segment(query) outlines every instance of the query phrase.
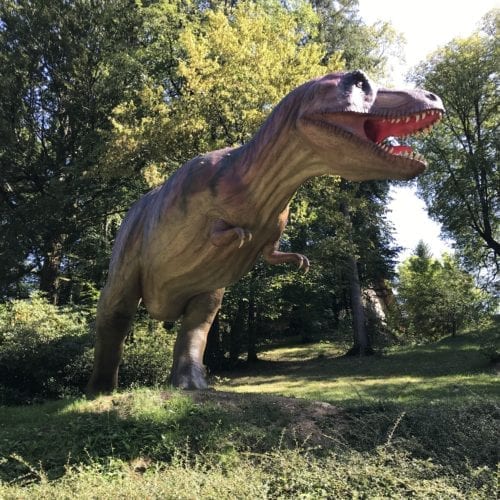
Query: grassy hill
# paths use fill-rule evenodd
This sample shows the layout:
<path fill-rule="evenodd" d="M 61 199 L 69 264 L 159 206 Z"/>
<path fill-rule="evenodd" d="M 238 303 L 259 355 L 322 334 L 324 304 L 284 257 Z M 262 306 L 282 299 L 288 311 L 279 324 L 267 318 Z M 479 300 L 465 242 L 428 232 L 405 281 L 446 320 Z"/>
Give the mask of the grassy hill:
<path fill-rule="evenodd" d="M 499 392 L 496 372 L 481 348 L 494 335 L 492 329 L 447 339 L 424 347 L 396 349 L 383 356 L 364 359 L 339 357 L 339 347 L 330 342 L 277 348 L 261 353 L 262 362 L 215 381 L 214 391 L 183 393 L 169 390 L 137 389 L 93 400 L 71 399 L 37 405 L 0 408 L 0 498 L 254 498 L 495 498 Z"/>

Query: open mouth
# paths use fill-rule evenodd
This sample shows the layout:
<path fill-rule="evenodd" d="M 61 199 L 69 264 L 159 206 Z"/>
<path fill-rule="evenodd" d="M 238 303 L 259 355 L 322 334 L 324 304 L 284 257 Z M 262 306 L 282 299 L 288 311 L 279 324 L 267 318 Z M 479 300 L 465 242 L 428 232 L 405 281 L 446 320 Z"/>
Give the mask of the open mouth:
<path fill-rule="evenodd" d="M 366 141 L 381 154 L 397 157 L 408 160 L 412 160 L 425 165 L 425 159 L 418 153 L 414 152 L 409 145 L 401 144 L 399 140 L 408 136 L 428 132 L 434 125 L 440 121 L 443 115 L 443 109 L 426 109 L 426 110 L 395 116 L 396 115 L 386 116 L 370 114 L 366 115 L 359 113 L 346 113 L 326 112 L 319 115 L 309 117 L 309 121 L 320 126 L 348 134 L 351 138 L 354 136 Z"/>
<path fill-rule="evenodd" d="M 438 109 L 429 109 L 429 110 L 402 116 L 383 117 L 371 116 L 364 120 L 363 131 L 366 138 L 377 145 L 383 151 L 392 155 L 407 157 L 421 162 L 425 162 L 423 157 L 412 150 L 411 146 L 400 144 L 396 138 L 402 138 L 422 132 L 428 132 L 443 117 L 443 111 Z"/>

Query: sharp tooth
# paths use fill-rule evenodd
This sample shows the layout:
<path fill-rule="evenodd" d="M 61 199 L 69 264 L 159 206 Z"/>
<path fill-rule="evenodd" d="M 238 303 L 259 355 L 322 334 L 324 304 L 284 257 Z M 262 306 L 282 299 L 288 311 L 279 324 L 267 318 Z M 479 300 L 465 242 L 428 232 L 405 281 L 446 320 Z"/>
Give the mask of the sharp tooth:
<path fill-rule="evenodd" d="M 400 123 L 401 121 L 400 117 L 399 119 L 398 117 L 396 120 L 396 123 Z"/>
<path fill-rule="evenodd" d="M 416 116 L 416 122 L 420 121 L 421 119 L 421 117 L 418 113 Z"/>
<path fill-rule="evenodd" d="M 406 123 L 408 123 L 410 121 L 410 117 L 406 117 L 405 122 Z"/>
<path fill-rule="evenodd" d="M 427 115 L 426 111 L 425 113 L 424 111 L 421 116 L 421 119 L 424 119 Z"/>

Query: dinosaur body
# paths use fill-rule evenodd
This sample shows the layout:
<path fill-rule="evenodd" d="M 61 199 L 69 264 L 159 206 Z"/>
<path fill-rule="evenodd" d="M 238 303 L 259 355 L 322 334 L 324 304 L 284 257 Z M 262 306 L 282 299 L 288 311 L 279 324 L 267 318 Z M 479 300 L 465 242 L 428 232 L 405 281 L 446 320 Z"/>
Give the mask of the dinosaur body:
<path fill-rule="evenodd" d="M 349 180 L 392 179 L 409 179 L 422 172 L 426 166 L 421 159 L 412 155 L 408 146 L 389 146 L 381 144 L 386 137 L 407 135 L 428 128 L 440 118 L 444 110 L 439 97 L 421 90 L 403 91 L 378 90 L 361 71 L 349 73 L 336 73 L 309 82 L 294 90 L 282 101 L 250 142 L 238 148 L 228 148 L 197 157 L 185 164 L 162 186 L 145 195 L 132 207 L 123 223 L 114 246 L 107 283 L 101 294 L 97 317 L 97 338 L 94 369 L 88 388 L 89 394 L 111 391 L 116 387 L 118 368 L 124 341 L 138 303 L 141 298 L 151 316 L 159 320 L 172 321 L 182 316 L 181 329 L 176 341 L 171 379 L 173 385 L 185 388 L 207 388 L 202 361 L 208 330 L 221 304 L 224 288 L 249 271 L 261 254 L 270 264 L 293 263 L 307 271 L 309 260 L 301 254 L 279 252 L 278 245 L 288 217 L 288 203 L 298 187 L 310 177 L 321 175 L 339 175 Z"/>

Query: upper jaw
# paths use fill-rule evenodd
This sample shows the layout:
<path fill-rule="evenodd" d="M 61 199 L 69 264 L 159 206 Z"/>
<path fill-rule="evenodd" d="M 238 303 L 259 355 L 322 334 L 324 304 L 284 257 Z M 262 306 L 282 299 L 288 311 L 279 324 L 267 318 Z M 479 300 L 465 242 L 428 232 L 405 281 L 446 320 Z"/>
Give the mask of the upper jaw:
<path fill-rule="evenodd" d="M 420 163 L 425 167 L 425 160 L 418 153 L 414 153 L 409 146 L 401 146 L 398 142 L 384 143 L 387 138 L 402 138 L 422 132 L 428 132 L 443 116 L 444 108 L 440 107 L 426 107 L 416 108 L 409 112 L 403 112 L 399 110 L 375 110 L 376 112 L 361 113 L 349 111 L 345 112 L 327 111 L 312 114 L 303 118 L 311 125 L 325 129 L 334 135 L 340 135 L 357 143 L 362 147 L 368 147 L 371 151 L 388 158 L 397 156 L 404 160 Z"/>

